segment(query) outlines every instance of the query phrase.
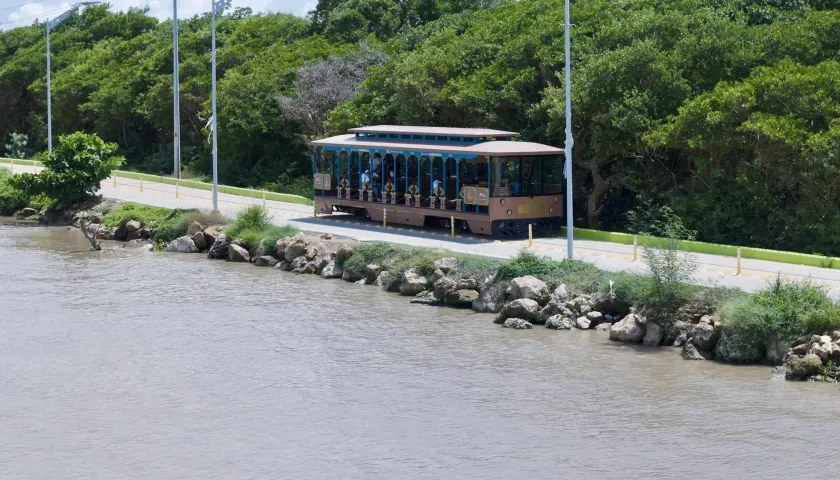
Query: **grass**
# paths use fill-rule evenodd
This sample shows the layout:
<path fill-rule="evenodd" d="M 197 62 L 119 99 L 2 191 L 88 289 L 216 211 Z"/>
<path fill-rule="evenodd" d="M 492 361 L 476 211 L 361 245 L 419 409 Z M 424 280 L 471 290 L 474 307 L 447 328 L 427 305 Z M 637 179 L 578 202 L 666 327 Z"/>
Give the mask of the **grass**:
<path fill-rule="evenodd" d="M 552 290 L 562 283 L 576 292 L 587 293 L 598 291 L 600 286 L 606 281 L 605 272 L 589 263 L 577 260 L 563 260 L 559 261 L 537 256 L 523 249 L 519 255 L 501 266 L 499 270 L 499 279 L 508 280 L 518 277 L 529 275 L 542 279 Z"/>
<path fill-rule="evenodd" d="M 721 310 L 725 333 L 736 343 L 763 351 L 766 346 L 775 342 L 786 342 L 807 334 L 821 334 L 827 331 L 840 330 L 840 307 L 829 298 L 824 289 L 807 281 L 791 282 L 777 278 L 763 290 L 754 294 L 742 296 L 726 303 Z"/>
<path fill-rule="evenodd" d="M 271 223 L 271 215 L 263 211 L 260 206 L 248 206 L 239 213 L 231 226 L 226 230 L 226 234 L 232 238 L 241 240 L 245 245 L 247 249 L 253 252 L 261 242 L 268 246 L 273 246 L 279 239 L 287 236 L 291 236 L 298 232 L 296 228 L 289 226 L 276 226 Z"/>
<path fill-rule="evenodd" d="M 129 202 L 114 208 L 110 208 L 105 214 L 102 221 L 103 225 L 114 228 L 118 227 L 125 221 L 136 220 L 155 230 L 154 242 L 159 247 L 173 240 L 186 234 L 191 223 L 197 222 L 203 225 L 223 225 L 229 222 L 223 216 L 216 214 L 205 214 L 197 210 L 185 210 L 156 207 Z"/>

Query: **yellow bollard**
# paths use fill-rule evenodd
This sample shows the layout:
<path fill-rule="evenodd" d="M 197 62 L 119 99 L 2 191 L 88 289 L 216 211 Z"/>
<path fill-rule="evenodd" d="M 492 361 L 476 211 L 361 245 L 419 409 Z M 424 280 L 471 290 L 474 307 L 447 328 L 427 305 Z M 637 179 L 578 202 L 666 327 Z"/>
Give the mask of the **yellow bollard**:
<path fill-rule="evenodd" d="M 638 260 L 638 250 L 637 245 L 638 247 L 637 240 L 637 236 L 633 236 L 633 262 L 639 261 Z"/>
<path fill-rule="evenodd" d="M 116 180 L 116 175 L 112 173 L 113 182 L 113 186 L 115 189 L 117 185 Z"/>
<path fill-rule="evenodd" d="M 315 204 L 313 207 L 313 218 L 316 218 L 317 220 L 317 207 Z"/>
<path fill-rule="evenodd" d="M 450 236 L 453 237 L 455 236 L 455 229 L 454 216 L 451 216 L 450 219 Z"/>
<path fill-rule="evenodd" d="M 382 223 L 383 228 L 387 228 L 387 209 L 383 208 L 383 225 Z"/>
<path fill-rule="evenodd" d="M 141 177 L 140 182 L 140 191 L 142 194 L 143 190 L 143 181 Z"/>
<path fill-rule="evenodd" d="M 737 266 L 736 275 L 741 275 L 741 250 L 740 246 L 737 250 Z"/>
<path fill-rule="evenodd" d="M 528 227 L 528 246 L 530 249 L 533 245 L 532 230 L 532 224 L 529 224 Z"/>
<path fill-rule="evenodd" d="M 263 192 L 262 201 L 262 208 L 263 212 L 267 212 L 266 197 L 265 192 Z"/>
<path fill-rule="evenodd" d="M 175 194 L 177 200 L 179 197 L 179 183 L 180 182 L 176 181 L 176 187 Z"/>

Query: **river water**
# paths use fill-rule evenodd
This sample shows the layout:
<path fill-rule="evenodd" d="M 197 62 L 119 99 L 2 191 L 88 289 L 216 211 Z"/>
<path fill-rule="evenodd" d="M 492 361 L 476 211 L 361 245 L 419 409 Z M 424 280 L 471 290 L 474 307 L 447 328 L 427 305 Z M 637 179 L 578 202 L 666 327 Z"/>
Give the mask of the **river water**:
<path fill-rule="evenodd" d="M 205 259 L 201 256 L 153 253 L 134 248 L 90 254 L 77 231 L 0 223 L 0 479 L 472 479 L 777 478 L 834 477 L 840 464 L 833 446 L 840 420 L 840 392 L 836 386 L 768 380 L 769 369 L 684 361 L 673 350 L 636 348 L 610 343 L 602 332 L 514 331 L 493 324 L 489 315 L 408 304 L 406 299 L 368 287 Z"/>

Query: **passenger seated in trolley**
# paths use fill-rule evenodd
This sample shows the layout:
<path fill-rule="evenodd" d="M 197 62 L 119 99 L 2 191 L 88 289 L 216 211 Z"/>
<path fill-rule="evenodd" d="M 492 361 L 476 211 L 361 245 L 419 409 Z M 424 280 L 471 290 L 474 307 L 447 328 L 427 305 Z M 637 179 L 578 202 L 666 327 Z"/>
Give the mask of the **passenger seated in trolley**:
<path fill-rule="evenodd" d="M 430 198 L 430 208 L 442 208 L 441 202 L 445 199 L 445 193 L 442 188 L 442 182 L 439 180 L 434 180 L 432 186 L 432 198 Z"/>
<path fill-rule="evenodd" d="M 369 170 L 365 170 L 363 174 L 360 177 L 360 181 L 359 200 L 365 200 L 364 195 L 365 191 L 369 192 L 368 195 L 372 195 L 371 190 L 371 183 L 372 183 Z"/>

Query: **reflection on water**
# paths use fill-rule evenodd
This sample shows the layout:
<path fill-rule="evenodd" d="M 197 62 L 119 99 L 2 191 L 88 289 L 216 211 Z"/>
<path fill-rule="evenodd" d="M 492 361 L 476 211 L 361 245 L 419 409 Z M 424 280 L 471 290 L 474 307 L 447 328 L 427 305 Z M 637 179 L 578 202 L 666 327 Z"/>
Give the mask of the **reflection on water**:
<path fill-rule="evenodd" d="M 600 332 L 514 331 L 491 324 L 491 316 L 408 304 L 405 299 L 367 287 L 181 255 L 130 249 L 93 253 L 76 231 L 0 225 L 0 329 L 0 478 L 183 479 L 235 478 L 306 479 L 557 479 L 801 477 L 805 471 L 835 472 L 840 463 L 828 450 L 817 460 L 814 445 L 832 438 L 840 418 L 837 386 L 767 380 L 768 369 L 683 361 L 672 351 L 635 348 L 609 343 Z"/>

